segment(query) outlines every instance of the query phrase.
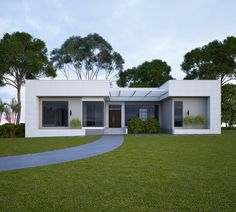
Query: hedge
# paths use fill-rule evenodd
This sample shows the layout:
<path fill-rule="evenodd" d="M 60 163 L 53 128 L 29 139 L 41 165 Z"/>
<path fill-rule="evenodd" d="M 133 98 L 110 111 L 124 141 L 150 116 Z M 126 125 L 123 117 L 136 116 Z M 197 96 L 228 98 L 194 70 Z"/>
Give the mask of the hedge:
<path fill-rule="evenodd" d="M 22 123 L 18 124 L 13 124 L 5 123 L 7 124 L 0 125 L 0 137 L 4 138 L 15 137 L 25 137 L 25 124 Z"/>

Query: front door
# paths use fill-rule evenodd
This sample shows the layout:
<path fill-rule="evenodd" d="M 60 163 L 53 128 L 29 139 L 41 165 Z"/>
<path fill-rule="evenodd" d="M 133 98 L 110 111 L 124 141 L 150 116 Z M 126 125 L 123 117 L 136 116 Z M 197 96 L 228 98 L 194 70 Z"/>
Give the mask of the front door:
<path fill-rule="evenodd" d="M 119 105 L 110 105 L 109 108 L 109 128 L 121 128 L 121 106 Z"/>

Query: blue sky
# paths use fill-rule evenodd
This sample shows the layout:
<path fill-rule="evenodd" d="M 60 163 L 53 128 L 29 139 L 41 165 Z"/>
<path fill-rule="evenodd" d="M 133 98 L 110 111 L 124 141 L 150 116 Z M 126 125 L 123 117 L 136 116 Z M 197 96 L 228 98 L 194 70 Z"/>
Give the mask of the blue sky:
<path fill-rule="evenodd" d="M 158 59 L 165 60 L 172 68 L 172 76 L 178 79 L 182 79 L 185 76 L 180 67 L 184 54 L 195 47 L 199 47 L 215 39 L 222 40 L 228 36 L 236 36 L 236 17 L 235 12 L 236 4 L 236 0 L 146 0 L 121 0 L 117 1 L 113 0 L 88 0 L 84 1 L 80 0 L 16 0 L 2 0 L 0 10 L 0 38 L 6 32 L 11 33 L 17 31 L 25 31 L 36 37 L 45 41 L 49 52 L 55 48 L 60 46 L 67 38 L 73 35 L 85 36 L 89 33 L 97 33 L 104 37 L 113 47 L 115 51 L 119 52 L 125 60 L 125 68 L 136 66 L 147 60 Z M 15 90 L 8 87 L 0 88 L 0 98 L 6 100 L 15 95 Z"/>

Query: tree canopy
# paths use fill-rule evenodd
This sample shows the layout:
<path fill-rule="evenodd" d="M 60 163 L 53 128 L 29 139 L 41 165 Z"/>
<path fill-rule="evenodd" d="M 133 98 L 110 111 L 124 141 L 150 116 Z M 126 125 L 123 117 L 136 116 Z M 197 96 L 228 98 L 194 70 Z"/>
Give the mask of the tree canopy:
<path fill-rule="evenodd" d="M 17 101 L 21 106 L 21 86 L 25 84 L 25 79 L 33 79 L 44 76 L 50 77 L 55 77 L 56 73 L 48 59 L 47 54 L 47 50 L 45 44 L 42 40 L 34 38 L 29 34 L 24 32 L 17 32 L 10 34 L 6 33 L 0 41 L 0 86 L 10 85 L 17 89 Z M 21 110 L 20 110 L 17 117 L 17 124 L 20 120 Z"/>
<path fill-rule="evenodd" d="M 92 80 L 97 79 L 99 75 L 108 80 L 109 80 L 115 76 L 123 69 L 124 60 L 120 54 L 113 50 L 112 46 L 102 37 L 95 33 L 93 34 L 89 34 L 85 37 L 75 36 L 70 37 L 62 44 L 61 48 L 54 49 L 51 53 L 51 59 L 55 67 L 55 68 L 59 69 L 68 80 L 71 69 L 75 73 L 78 79 L 83 80 L 81 79 Z"/>
<path fill-rule="evenodd" d="M 236 79 L 236 37 L 227 37 L 223 42 L 216 40 L 207 44 L 200 48 L 196 48 L 185 54 L 183 63 L 181 65 L 182 70 L 186 73 L 185 79 L 217 79 L 221 80 L 221 84 L 223 85 L 233 79 Z"/>
<path fill-rule="evenodd" d="M 127 87 L 125 86 L 132 87 L 158 87 L 170 79 L 173 79 L 171 75 L 170 76 L 171 68 L 166 62 L 156 59 L 149 62 L 147 61 L 136 67 L 131 68 L 119 73 L 119 78 L 117 82 L 118 86 L 123 87 Z"/>
<path fill-rule="evenodd" d="M 234 84 L 227 84 L 222 87 L 221 106 L 222 114 L 221 112 L 222 118 L 222 122 L 225 122 L 227 126 L 227 124 L 231 125 L 236 123 L 236 85 Z"/>

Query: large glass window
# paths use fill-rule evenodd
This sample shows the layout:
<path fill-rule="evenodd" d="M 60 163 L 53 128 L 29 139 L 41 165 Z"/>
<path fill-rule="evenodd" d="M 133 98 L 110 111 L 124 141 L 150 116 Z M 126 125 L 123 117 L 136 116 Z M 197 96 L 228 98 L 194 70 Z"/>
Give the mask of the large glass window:
<path fill-rule="evenodd" d="M 45 127 L 67 127 L 68 125 L 68 102 L 66 101 L 43 101 L 42 104 L 42 126 Z"/>
<path fill-rule="evenodd" d="M 183 102 L 181 101 L 175 101 L 174 104 L 174 126 L 177 127 L 182 127 L 183 125 Z"/>
<path fill-rule="evenodd" d="M 154 119 L 158 120 L 158 105 L 153 105 L 155 104 L 149 105 L 142 105 L 136 104 L 138 105 L 125 105 L 125 123 L 127 127 L 128 122 L 131 118 L 138 117 L 144 121 L 150 118 L 156 118 Z"/>
<path fill-rule="evenodd" d="M 86 127 L 103 127 L 104 125 L 104 103 L 100 101 L 101 102 L 95 101 L 84 101 L 83 104 L 83 126 Z"/>

